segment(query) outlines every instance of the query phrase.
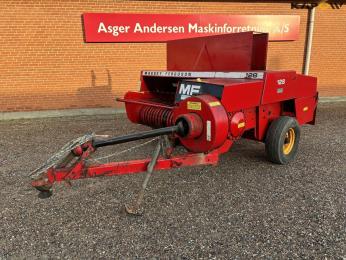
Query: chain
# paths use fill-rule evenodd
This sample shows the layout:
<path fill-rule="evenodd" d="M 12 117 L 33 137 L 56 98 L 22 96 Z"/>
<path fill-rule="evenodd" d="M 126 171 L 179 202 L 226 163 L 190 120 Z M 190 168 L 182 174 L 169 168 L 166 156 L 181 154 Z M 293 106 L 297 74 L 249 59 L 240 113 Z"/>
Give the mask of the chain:
<path fill-rule="evenodd" d="M 160 137 L 156 137 L 152 139 L 141 144 L 133 146 L 127 149 L 117 152 L 113 153 L 109 155 L 96 158 L 91 158 L 87 160 L 90 161 L 94 161 L 101 164 L 103 163 L 98 160 L 106 159 L 126 153 L 132 151 L 136 149 L 144 146 L 150 143 L 151 143 L 159 138 Z"/>
<path fill-rule="evenodd" d="M 93 139 L 95 135 L 93 133 L 89 134 L 87 134 L 83 136 L 70 141 L 66 144 L 56 153 L 47 160 L 43 165 L 29 173 L 28 177 L 29 176 L 33 177 L 31 178 L 35 178 L 37 177 L 41 174 L 45 172 L 50 168 L 57 165 L 60 161 L 66 157 L 73 149 Z"/>

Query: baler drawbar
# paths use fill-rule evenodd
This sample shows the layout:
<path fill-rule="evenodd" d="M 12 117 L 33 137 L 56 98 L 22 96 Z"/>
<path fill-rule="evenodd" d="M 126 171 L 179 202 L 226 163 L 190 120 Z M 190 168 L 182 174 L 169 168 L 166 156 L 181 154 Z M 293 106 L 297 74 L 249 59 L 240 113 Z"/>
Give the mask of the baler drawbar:
<path fill-rule="evenodd" d="M 176 124 L 178 125 L 163 128 L 155 129 L 143 132 L 116 137 L 105 139 L 98 139 L 93 135 L 87 135 L 72 141 L 72 145 L 62 149 L 42 166 L 34 171 L 30 174 L 34 179 L 31 184 L 40 191 L 49 193 L 54 182 L 64 181 L 91 177 L 102 176 L 120 175 L 145 171 L 150 159 L 128 161 L 122 162 L 117 162 L 100 165 L 86 165 L 85 161 L 91 154 L 95 152 L 97 148 L 159 136 L 171 134 L 176 134 L 180 136 L 185 136 L 188 132 L 187 128 L 181 123 Z M 182 156 L 171 157 L 172 147 L 168 144 L 165 151 L 165 157 L 157 161 L 156 166 L 157 169 L 165 169 L 186 166 L 201 164 L 215 164 L 217 158 L 216 153 L 202 154 L 204 153 L 189 153 Z"/>

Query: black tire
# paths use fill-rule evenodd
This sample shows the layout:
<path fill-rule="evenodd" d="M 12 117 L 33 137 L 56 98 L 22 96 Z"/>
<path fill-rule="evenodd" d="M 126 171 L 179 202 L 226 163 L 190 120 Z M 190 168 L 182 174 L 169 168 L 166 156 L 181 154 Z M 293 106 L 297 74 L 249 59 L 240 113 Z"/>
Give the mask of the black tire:
<path fill-rule="evenodd" d="M 272 122 L 269 127 L 267 131 L 265 143 L 265 150 L 268 158 L 271 162 L 279 164 L 286 164 L 293 160 L 296 156 L 298 149 L 299 142 L 300 138 L 300 128 L 298 123 L 296 119 L 288 116 L 282 116 Z"/>

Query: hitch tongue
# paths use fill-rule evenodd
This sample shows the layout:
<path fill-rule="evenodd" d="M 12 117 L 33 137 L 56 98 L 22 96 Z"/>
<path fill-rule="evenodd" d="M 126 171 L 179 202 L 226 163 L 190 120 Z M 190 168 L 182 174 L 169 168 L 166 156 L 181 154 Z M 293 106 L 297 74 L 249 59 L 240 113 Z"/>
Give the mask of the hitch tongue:
<path fill-rule="evenodd" d="M 182 122 L 178 122 L 176 125 L 162 128 L 154 129 L 147 131 L 120 136 L 109 138 L 102 137 L 104 138 L 97 139 L 99 136 L 92 134 L 88 134 L 71 141 L 64 146 L 55 154 L 51 157 L 40 167 L 30 173 L 29 175 L 33 180 L 31 185 L 41 192 L 51 192 L 51 189 L 54 182 L 72 179 L 85 178 L 85 169 L 84 160 L 93 152 L 98 148 L 113 145 L 164 135 L 173 134 L 183 135 L 187 130 Z M 146 183 L 143 186 L 143 195 L 140 195 L 137 203 L 139 207 L 143 198 L 145 189 L 159 155 L 161 148 L 162 140 L 160 139 L 159 145 L 160 147 L 156 149 L 153 156 L 153 160 L 149 163 Z"/>
<path fill-rule="evenodd" d="M 41 192 L 51 192 L 51 187 L 52 189 L 53 182 L 49 180 L 49 172 L 56 168 L 60 168 L 64 167 L 70 163 L 76 156 L 80 156 L 83 151 L 83 145 L 93 140 L 94 134 L 87 134 L 83 136 L 75 139 L 69 142 L 65 145 L 56 153 L 52 156 L 41 166 L 30 173 L 29 175 L 32 179 L 32 186 Z"/>

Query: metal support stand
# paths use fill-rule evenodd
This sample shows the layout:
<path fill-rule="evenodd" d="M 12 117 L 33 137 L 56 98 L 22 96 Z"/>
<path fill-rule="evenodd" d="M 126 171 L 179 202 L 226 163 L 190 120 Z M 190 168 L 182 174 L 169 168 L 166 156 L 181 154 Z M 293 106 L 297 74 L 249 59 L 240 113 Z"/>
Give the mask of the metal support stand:
<path fill-rule="evenodd" d="M 151 176 L 152 176 L 153 171 L 156 164 L 162 148 L 162 140 L 161 137 L 156 147 L 151 160 L 149 164 L 148 163 L 147 172 L 144 181 L 142 185 L 142 188 L 138 194 L 138 196 L 135 202 L 131 205 L 126 205 L 125 203 L 125 209 L 128 214 L 135 215 L 141 215 L 143 214 L 143 210 L 141 210 L 141 206 L 143 202 L 146 189 Z"/>
<path fill-rule="evenodd" d="M 171 141 L 169 139 L 168 135 L 164 135 L 162 138 L 164 139 L 161 141 L 161 145 L 164 157 L 167 158 L 171 158 L 172 153 L 174 148 Z"/>

